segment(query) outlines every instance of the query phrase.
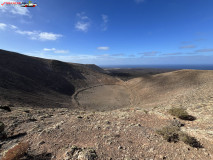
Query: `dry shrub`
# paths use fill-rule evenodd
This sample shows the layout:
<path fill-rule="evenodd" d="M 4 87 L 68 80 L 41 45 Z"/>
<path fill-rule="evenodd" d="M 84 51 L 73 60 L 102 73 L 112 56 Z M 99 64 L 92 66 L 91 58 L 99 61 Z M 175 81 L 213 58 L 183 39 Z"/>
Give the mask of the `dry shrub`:
<path fill-rule="evenodd" d="M 173 116 L 175 116 L 179 118 L 181 116 L 187 116 L 188 114 L 184 108 L 171 108 L 169 111 L 169 113 Z"/>
<path fill-rule="evenodd" d="M 18 160 L 24 156 L 27 151 L 29 147 L 29 143 L 27 142 L 22 142 L 18 144 L 13 147 L 6 152 L 2 159 L 3 160 Z"/>
<path fill-rule="evenodd" d="M 178 142 L 179 139 L 178 134 L 180 130 L 180 129 L 179 127 L 171 126 L 166 126 L 159 130 L 157 130 L 157 133 L 161 135 L 162 137 L 163 135 L 163 138 L 169 142 Z"/>
<path fill-rule="evenodd" d="M 171 126 L 179 127 L 179 128 L 184 126 L 185 124 L 180 122 L 179 120 L 175 119 L 173 119 L 170 123 Z"/>
<path fill-rule="evenodd" d="M 177 117 L 183 120 L 187 120 L 192 121 L 196 119 L 195 117 L 188 114 L 186 110 L 187 109 L 181 108 L 171 108 L 169 111 L 169 113 L 173 116 Z"/>
<path fill-rule="evenodd" d="M 195 139 L 197 138 L 192 137 L 185 133 L 181 131 L 180 132 L 180 127 L 174 126 L 170 126 L 172 125 L 164 127 L 162 129 L 155 131 L 160 135 L 166 140 L 169 142 L 176 142 L 181 141 L 190 146 L 196 148 L 203 148 L 203 147 L 200 143 L 200 142 Z"/>

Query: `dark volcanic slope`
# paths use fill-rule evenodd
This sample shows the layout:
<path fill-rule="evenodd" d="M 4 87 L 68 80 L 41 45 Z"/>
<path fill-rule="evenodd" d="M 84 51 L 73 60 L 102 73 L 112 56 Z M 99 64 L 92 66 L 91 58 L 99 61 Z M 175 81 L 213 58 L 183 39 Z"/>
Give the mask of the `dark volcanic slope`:
<path fill-rule="evenodd" d="M 29 104 L 34 104 L 40 106 L 53 106 L 57 105 L 67 106 L 70 102 L 69 97 L 74 94 L 77 89 L 90 86 L 99 84 L 114 83 L 117 81 L 113 78 L 104 74 L 104 71 L 100 68 L 94 65 L 86 65 L 66 63 L 60 61 L 54 60 L 49 60 L 38 58 L 22 55 L 17 53 L 0 50 L 0 99 L 5 103 L 9 103 L 6 101 L 9 101 L 17 104 L 19 102 Z"/>

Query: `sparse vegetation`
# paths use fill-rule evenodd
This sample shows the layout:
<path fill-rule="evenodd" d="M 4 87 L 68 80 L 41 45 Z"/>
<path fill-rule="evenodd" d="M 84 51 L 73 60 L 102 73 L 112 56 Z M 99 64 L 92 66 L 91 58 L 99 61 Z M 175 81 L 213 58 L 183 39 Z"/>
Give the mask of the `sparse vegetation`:
<path fill-rule="evenodd" d="M 146 110 L 143 111 L 145 112 L 143 113 L 148 114 L 148 111 Z"/>
<path fill-rule="evenodd" d="M 180 132 L 180 127 L 171 125 L 169 126 L 164 127 L 161 129 L 156 131 L 159 135 L 163 136 L 163 138 L 169 142 L 176 142 L 181 141 L 188 145 L 192 146 L 190 147 L 198 148 L 202 148 L 202 146 L 199 141 L 196 140 L 196 138 L 192 137 L 185 133 L 181 131 Z"/>
<path fill-rule="evenodd" d="M 24 156 L 24 155 L 27 151 L 29 147 L 29 143 L 27 142 L 22 142 L 18 144 L 13 147 L 6 152 L 2 159 L 3 160 L 18 160 Z"/>
<path fill-rule="evenodd" d="M 169 113 L 173 116 L 177 117 L 183 120 L 187 120 L 192 121 L 196 119 L 194 116 L 189 115 L 187 111 L 185 110 L 187 109 L 181 108 L 171 108 L 169 111 Z"/>
<path fill-rule="evenodd" d="M 175 118 L 171 121 L 171 125 L 173 126 L 180 127 L 184 126 L 184 124 L 180 122 L 180 121 Z"/>
<path fill-rule="evenodd" d="M 178 142 L 179 140 L 178 134 L 179 134 L 180 129 L 179 127 L 171 126 L 166 126 L 159 130 L 157 130 L 157 133 L 162 136 L 163 136 L 163 138 L 169 142 Z"/>
<path fill-rule="evenodd" d="M 188 114 L 184 108 L 171 108 L 169 111 L 169 113 L 173 116 L 175 116 L 179 118 L 183 116 L 187 116 Z"/>

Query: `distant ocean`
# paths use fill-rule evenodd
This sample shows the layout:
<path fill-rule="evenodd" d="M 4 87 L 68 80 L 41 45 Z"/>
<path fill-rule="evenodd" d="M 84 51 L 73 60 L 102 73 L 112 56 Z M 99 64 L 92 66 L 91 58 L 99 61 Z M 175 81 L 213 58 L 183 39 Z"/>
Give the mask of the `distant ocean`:
<path fill-rule="evenodd" d="M 152 68 L 167 69 L 189 69 L 204 70 L 213 70 L 213 64 L 211 65 L 98 65 L 102 68 L 120 68 L 124 69 L 129 68 Z"/>

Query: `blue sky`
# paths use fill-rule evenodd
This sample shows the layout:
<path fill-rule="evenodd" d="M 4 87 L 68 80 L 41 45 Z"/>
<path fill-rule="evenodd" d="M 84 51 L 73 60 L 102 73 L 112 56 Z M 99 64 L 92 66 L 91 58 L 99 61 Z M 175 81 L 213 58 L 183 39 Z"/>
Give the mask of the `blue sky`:
<path fill-rule="evenodd" d="M 0 6 L 0 48 L 7 50 L 14 51 L 33 56 L 51 59 L 56 59 L 64 61 L 82 63 L 91 63 L 101 65 L 122 65 L 130 64 L 134 65 L 159 64 L 212 64 L 213 60 L 213 1 L 211 0 L 115 0 L 73 0 L 67 1 L 45 0 L 34 0 L 39 5 L 34 8 L 24 8 L 19 6 L 3 5 Z M 7 2 L 12 0 L 0 0 L 0 3 Z M 18 0 L 15 2 L 23 2 Z"/>

